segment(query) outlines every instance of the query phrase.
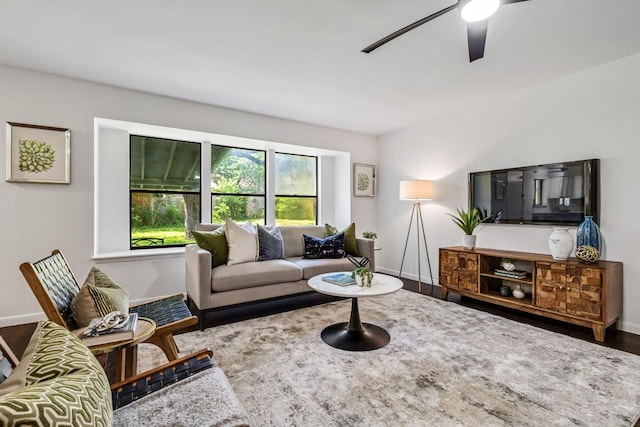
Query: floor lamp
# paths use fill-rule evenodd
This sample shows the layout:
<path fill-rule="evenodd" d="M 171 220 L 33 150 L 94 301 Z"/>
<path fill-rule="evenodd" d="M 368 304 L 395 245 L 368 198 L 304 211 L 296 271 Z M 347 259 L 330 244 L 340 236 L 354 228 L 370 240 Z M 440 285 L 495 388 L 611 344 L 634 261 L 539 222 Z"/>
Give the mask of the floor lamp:
<path fill-rule="evenodd" d="M 422 234 L 428 267 L 431 280 L 431 295 L 433 291 L 433 279 L 426 238 L 421 210 L 421 200 L 431 200 L 433 196 L 433 182 L 426 180 L 412 180 L 410 181 L 400 181 L 400 200 L 413 200 L 413 206 L 405 243 L 400 270 L 398 276 L 400 279 L 402 271 L 410 235 L 412 225 L 415 217 L 415 221 L 417 244 L 418 268 L 418 289 L 421 294 L 421 248 L 420 235 Z"/>

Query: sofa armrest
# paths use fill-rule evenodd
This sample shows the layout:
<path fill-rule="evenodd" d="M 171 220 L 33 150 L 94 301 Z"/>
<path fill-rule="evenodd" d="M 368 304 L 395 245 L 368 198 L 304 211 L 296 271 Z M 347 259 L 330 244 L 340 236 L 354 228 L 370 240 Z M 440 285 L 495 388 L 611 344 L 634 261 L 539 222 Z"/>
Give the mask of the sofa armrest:
<path fill-rule="evenodd" d="M 360 238 L 356 238 L 358 249 L 360 255 L 369 259 L 369 263 L 368 267 L 375 272 L 375 240 L 371 239 Z"/>
<path fill-rule="evenodd" d="M 187 244 L 185 250 L 185 263 L 186 285 L 187 294 L 199 309 L 204 309 L 209 307 L 209 300 L 211 293 L 211 283 L 212 257 L 210 252 L 201 248 L 195 244 Z"/>

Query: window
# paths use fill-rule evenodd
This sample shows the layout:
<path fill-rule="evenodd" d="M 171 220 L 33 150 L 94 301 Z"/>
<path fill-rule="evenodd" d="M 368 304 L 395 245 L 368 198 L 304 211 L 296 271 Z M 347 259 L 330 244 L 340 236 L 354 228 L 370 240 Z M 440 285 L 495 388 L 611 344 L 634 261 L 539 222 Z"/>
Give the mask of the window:
<path fill-rule="evenodd" d="M 199 143 L 130 135 L 130 248 L 180 246 L 193 241 L 189 231 L 200 221 L 200 178 L 201 148 Z"/>
<path fill-rule="evenodd" d="M 279 153 L 275 153 L 275 225 L 317 225 L 317 157 Z"/>
<path fill-rule="evenodd" d="M 249 221 L 260 224 L 265 224 L 265 204 L 266 194 L 265 189 L 266 169 L 265 165 L 266 151 L 211 145 L 211 186 L 212 208 L 211 223 L 223 223 L 227 217 L 237 222 Z"/>

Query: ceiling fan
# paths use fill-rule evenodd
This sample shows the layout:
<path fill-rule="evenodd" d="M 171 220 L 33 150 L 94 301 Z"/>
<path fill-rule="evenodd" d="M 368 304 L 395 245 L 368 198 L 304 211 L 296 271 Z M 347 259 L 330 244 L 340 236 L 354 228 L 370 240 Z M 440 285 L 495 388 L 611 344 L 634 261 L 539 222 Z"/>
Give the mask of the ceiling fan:
<path fill-rule="evenodd" d="M 470 63 L 483 57 L 485 46 L 488 24 L 488 18 L 496 12 L 498 8 L 502 5 L 520 2 L 529 0 L 458 0 L 458 2 L 413 23 L 379 40 L 363 49 L 362 52 L 369 53 L 396 38 L 452 10 L 458 8 L 462 17 L 467 23 L 468 48 Z"/>

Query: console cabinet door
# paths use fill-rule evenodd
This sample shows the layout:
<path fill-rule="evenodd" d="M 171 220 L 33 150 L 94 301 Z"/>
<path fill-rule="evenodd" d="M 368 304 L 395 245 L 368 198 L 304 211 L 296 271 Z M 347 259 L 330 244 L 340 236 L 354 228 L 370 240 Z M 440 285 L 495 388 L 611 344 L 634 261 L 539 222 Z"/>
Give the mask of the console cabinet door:
<path fill-rule="evenodd" d="M 566 293 L 566 313 L 583 318 L 598 320 L 602 318 L 602 301 L 604 277 L 604 273 L 602 269 L 596 268 L 572 266 L 567 266 Z"/>
<path fill-rule="evenodd" d="M 536 306 L 540 308 L 550 309 L 558 312 L 565 313 L 567 304 L 566 283 L 567 276 L 566 271 L 566 265 L 561 263 L 541 262 L 536 262 Z"/>
<path fill-rule="evenodd" d="M 598 320 L 602 318 L 603 269 L 570 265 L 562 263 L 538 262 L 536 266 L 536 307 L 549 309 L 587 319 Z"/>
<path fill-rule="evenodd" d="M 474 292 L 478 292 L 478 255 L 454 251 L 442 250 L 440 253 L 440 284 L 452 288 L 462 289 Z"/>

